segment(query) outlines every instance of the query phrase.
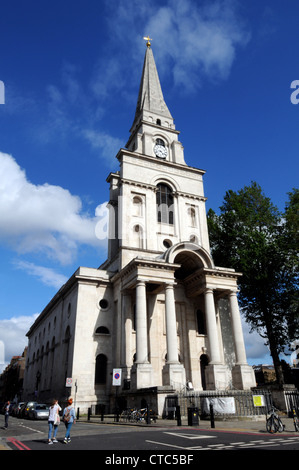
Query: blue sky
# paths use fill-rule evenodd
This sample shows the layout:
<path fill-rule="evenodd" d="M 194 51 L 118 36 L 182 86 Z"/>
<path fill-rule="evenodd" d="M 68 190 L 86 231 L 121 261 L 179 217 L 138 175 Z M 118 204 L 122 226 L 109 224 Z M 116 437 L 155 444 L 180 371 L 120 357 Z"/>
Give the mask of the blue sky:
<path fill-rule="evenodd" d="M 227 190 L 238 190 L 254 181 L 259 183 L 267 196 L 283 211 L 288 193 L 298 183 L 299 107 L 291 102 L 291 83 L 299 78 L 298 46 L 299 42 L 299 4 L 297 0 L 250 0 L 236 1 L 154 0 L 147 2 L 132 0 L 79 0 L 74 1 L 15 0 L 1 3 L 0 20 L 0 79 L 5 87 L 5 104 L 0 104 L 0 341 L 4 342 L 6 363 L 14 354 L 20 354 L 26 344 L 25 333 L 36 316 L 70 275 L 80 266 L 98 267 L 106 258 L 106 244 L 95 236 L 95 228 L 108 194 L 107 175 L 117 169 L 116 153 L 127 141 L 134 116 L 145 50 L 143 36 L 150 35 L 165 100 L 173 116 L 183 144 L 187 164 L 206 170 L 204 181 L 207 207 L 217 211 Z M 271 361 L 262 340 L 244 328 L 248 358 L 251 364 Z"/>

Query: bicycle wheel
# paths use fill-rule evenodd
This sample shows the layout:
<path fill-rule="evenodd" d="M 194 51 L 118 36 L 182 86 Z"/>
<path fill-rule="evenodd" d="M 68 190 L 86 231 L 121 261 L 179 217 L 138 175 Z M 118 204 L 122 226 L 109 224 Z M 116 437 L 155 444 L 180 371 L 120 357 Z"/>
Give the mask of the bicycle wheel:
<path fill-rule="evenodd" d="M 284 426 L 280 418 L 278 417 L 274 417 L 275 427 L 276 427 L 278 432 L 283 432 L 284 430 Z"/>
<path fill-rule="evenodd" d="M 274 418 L 275 417 L 271 416 L 266 420 L 266 428 L 267 432 L 272 433 L 276 433 L 278 429 L 277 425 L 275 423 Z"/>

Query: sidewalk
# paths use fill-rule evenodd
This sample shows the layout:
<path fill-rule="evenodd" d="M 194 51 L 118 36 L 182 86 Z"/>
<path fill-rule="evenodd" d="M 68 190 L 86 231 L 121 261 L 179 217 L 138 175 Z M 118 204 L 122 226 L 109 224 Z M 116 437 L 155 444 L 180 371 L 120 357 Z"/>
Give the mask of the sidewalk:
<path fill-rule="evenodd" d="M 213 430 L 246 433 L 267 433 L 266 428 L 266 418 L 262 416 L 255 419 L 250 418 L 246 419 L 237 419 L 219 420 L 215 419 L 213 429 L 209 420 L 199 420 L 198 425 L 192 426 L 188 425 L 188 421 L 187 418 L 181 418 L 181 426 L 178 426 L 177 420 L 159 419 L 155 422 L 148 424 L 144 421 L 136 423 L 137 422 L 122 422 L 124 421 L 117 422 L 112 419 L 106 419 L 102 422 L 100 418 L 92 417 L 89 422 L 101 425 L 107 425 L 130 426 L 156 428 L 174 428 L 178 430 L 183 428 L 204 430 Z M 293 422 L 291 418 L 281 417 L 283 423 L 285 427 L 283 434 L 295 432 Z"/>

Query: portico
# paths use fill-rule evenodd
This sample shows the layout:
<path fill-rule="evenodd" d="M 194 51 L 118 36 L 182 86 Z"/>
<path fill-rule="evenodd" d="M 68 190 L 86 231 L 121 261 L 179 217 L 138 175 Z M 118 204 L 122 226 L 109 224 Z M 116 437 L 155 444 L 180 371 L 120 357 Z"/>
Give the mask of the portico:
<path fill-rule="evenodd" d="M 187 380 L 197 384 L 197 389 L 224 389 L 231 385 L 245 386 L 249 371 L 252 380 L 252 368 L 247 365 L 245 348 L 237 298 L 237 279 L 240 274 L 232 270 L 215 267 L 208 253 L 195 243 L 180 243 L 168 249 L 160 259 L 151 260 L 136 258 L 115 276 L 114 283 L 120 282 L 122 294 L 122 315 L 124 326 L 122 340 L 122 364 L 131 389 L 137 389 L 159 385 L 172 386 L 177 389 L 185 386 Z M 190 321 L 187 310 L 195 310 L 198 304 L 202 305 L 205 327 L 205 333 L 196 336 L 195 341 L 201 344 L 201 348 L 197 348 L 198 358 L 194 357 L 194 345 L 190 345 Z M 231 338 L 227 338 L 220 321 L 219 299 L 225 300 L 227 304 L 227 313 L 231 322 Z M 223 351 L 224 343 L 228 340 L 233 342 L 234 366 L 230 369 L 226 363 Z M 200 362 L 203 351 L 208 360 L 203 379 Z M 161 370 L 157 372 L 157 352 L 159 350 Z M 197 362 L 196 370 L 191 366 Z M 162 312 L 159 316 L 155 311 Z M 181 351 L 184 344 L 185 350 Z"/>

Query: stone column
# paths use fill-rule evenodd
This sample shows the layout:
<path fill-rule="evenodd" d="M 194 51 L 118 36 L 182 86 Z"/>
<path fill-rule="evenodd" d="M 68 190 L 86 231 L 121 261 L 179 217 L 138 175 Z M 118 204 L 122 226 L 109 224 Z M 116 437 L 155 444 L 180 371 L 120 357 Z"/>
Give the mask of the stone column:
<path fill-rule="evenodd" d="M 236 292 L 233 291 L 229 293 L 230 310 L 231 314 L 234 343 L 235 345 L 236 363 L 238 365 L 246 365 L 247 363 L 243 334 L 239 309 L 237 296 Z"/>
<path fill-rule="evenodd" d="M 179 390 L 186 384 L 186 373 L 183 364 L 180 364 L 178 358 L 178 350 L 177 333 L 175 304 L 174 293 L 174 288 L 173 284 L 166 284 L 165 289 L 165 307 L 166 329 L 167 355 L 167 360 L 162 371 L 162 377 L 163 385 L 169 385 Z"/>
<path fill-rule="evenodd" d="M 205 310 L 206 318 L 207 332 L 210 348 L 210 360 L 209 364 L 221 364 L 220 353 L 218 331 L 216 319 L 216 314 L 215 307 L 213 290 L 208 288 L 205 292 Z"/>
<path fill-rule="evenodd" d="M 132 316 L 131 307 L 131 294 L 123 290 L 122 295 L 122 322 L 121 326 L 122 334 L 121 362 L 123 368 L 123 374 L 125 379 L 129 378 L 130 372 L 130 367 L 132 366 L 131 339 L 132 327 L 132 323 L 131 314 Z"/>
<path fill-rule="evenodd" d="M 131 389 L 136 390 L 153 386 L 153 380 L 152 367 L 148 359 L 148 342 L 147 319 L 146 285 L 144 281 L 137 280 L 136 287 L 136 354 L 136 360 L 131 369 Z"/>
<path fill-rule="evenodd" d="M 148 349 L 147 326 L 147 319 L 146 296 L 146 286 L 144 281 L 137 281 L 136 290 L 136 363 L 148 363 Z"/>
<path fill-rule="evenodd" d="M 173 284 L 167 284 L 165 288 L 165 303 L 166 325 L 166 330 L 167 352 L 167 363 L 178 363 L 178 356 L 177 337 L 176 316 L 174 295 Z"/>

